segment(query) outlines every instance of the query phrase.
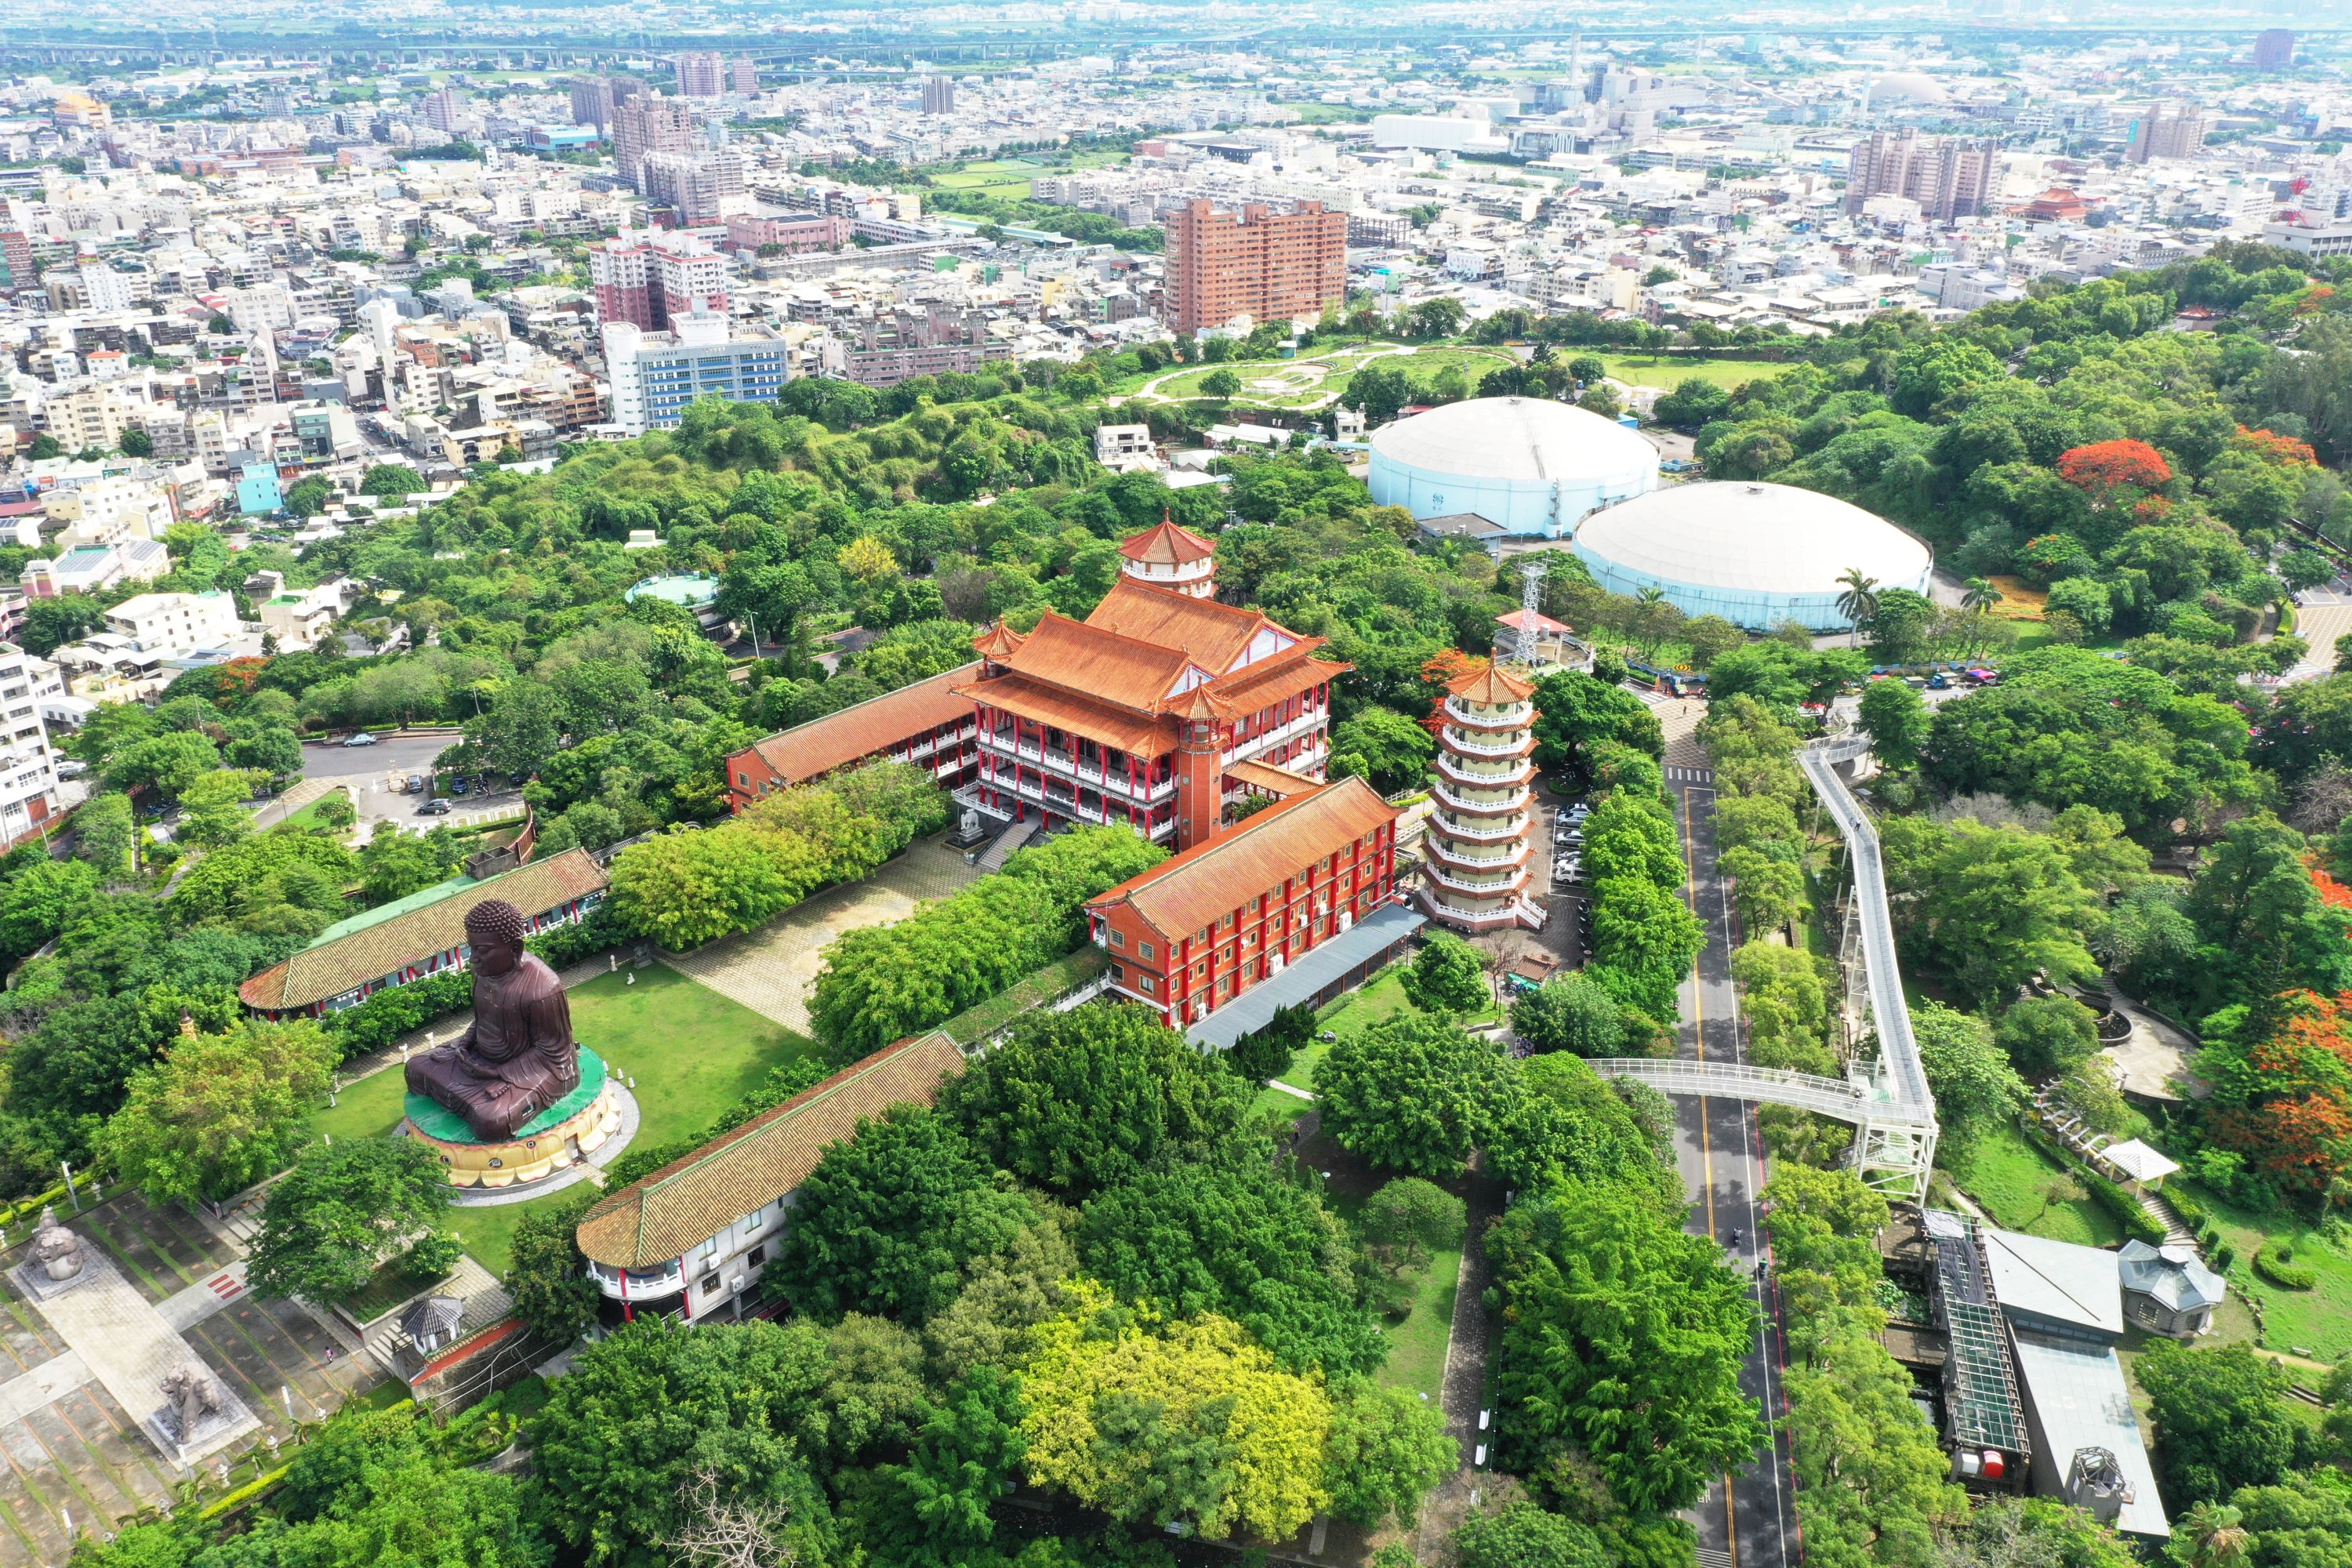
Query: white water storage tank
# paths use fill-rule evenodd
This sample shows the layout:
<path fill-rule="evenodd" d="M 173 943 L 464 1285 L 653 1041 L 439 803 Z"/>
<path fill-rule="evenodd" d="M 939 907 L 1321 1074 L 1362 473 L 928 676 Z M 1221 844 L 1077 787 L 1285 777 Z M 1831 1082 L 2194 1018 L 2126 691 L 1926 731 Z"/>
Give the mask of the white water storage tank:
<path fill-rule="evenodd" d="M 1931 550 L 1915 536 L 1859 507 L 1812 490 L 1758 481 L 1675 485 L 1598 512 L 1575 530 L 1572 547 L 1602 588 L 1630 595 L 1654 584 L 1688 616 L 1717 615 L 1750 630 L 1763 631 L 1790 620 L 1817 630 L 1843 629 L 1849 624 L 1837 608 L 1842 579 L 1853 568 L 1875 580 L 1876 588 L 1927 592 L 1932 563 Z"/>
<path fill-rule="evenodd" d="M 1650 493 L 1657 487 L 1658 456 L 1653 445 L 1638 432 L 1575 406 L 1538 398 L 1480 398 L 1442 406 L 1390 424 L 1371 435 L 1368 483 L 1375 503 L 1405 507 L 1417 520 L 1475 513 L 1514 536 L 1561 538 L 1594 509 Z"/>

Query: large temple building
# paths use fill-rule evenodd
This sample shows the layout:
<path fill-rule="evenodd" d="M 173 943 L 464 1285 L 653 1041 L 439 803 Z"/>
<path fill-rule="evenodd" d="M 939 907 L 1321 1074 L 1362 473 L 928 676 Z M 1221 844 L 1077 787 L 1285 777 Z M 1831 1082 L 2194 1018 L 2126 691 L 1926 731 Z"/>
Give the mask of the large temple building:
<path fill-rule="evenodd" d="M 1025 637 L 1000 624 L 977 640 L 981 676 L 957 689 L 979 708 L 979 763 L 974 784 L 958 796 L 987 815 L 1015 822 L 1037 817 L 1048 830 L 1070 824 L 1122 824 L 1181 849 L 1204 840 L 1251 787 L 1228 773 L 1239 763 L 1264 764 L 1309 780 L 1319 779 L 1328 752 L 1330 682 L 1351 666 L 1314 657 L 1324 640 L 1291 633 L 1257 611 L 1225 605 L 1213 598 L 1213 560 L 1208 542 L 1167 521 L 1123 547 L 1123 574 L 1084 622 L 1048 612 Z M 1153 568 L 1186 559 L 1209 563 L 1210 572 L 1154 586 Z"/>
<path fill-rule="evenodd" d="M 999 622 L 975 638 L 976 665 L 767 739 L 729 760 L 730 796 L 739 809 L 764 793 L 877 756 L 929 762 L 962 808 L 1020 837 L 1086 826 L 1123 826 L 1176 851 L 1169 861 L 1108 891 L 1088 907 L 1092 938 L 1109 953 L 1111 990 L 1153 1007 L 1200 1043 L 1223 1047 L 1290 1002 L 1325 998 L 1361 980 L 1424 922 L 1398 900 L 1394 809 L 1360 779 L 1325 784 L 1332 682 L 1351 666 L 1319 655 L 1324 642 L 1216 597 L 1214 544 L 1166 519 L 1122 545 L 1122 575 L 1083 621 L 1049 611 L 1025 635 Z"/>

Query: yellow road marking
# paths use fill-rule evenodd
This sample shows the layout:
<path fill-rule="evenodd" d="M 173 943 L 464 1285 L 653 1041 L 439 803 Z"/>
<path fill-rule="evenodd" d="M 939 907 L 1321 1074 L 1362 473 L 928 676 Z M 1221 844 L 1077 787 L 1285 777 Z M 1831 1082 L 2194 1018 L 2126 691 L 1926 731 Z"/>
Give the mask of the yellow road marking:
<path fill-rule="evenodd" d="M 1706 1099 L 1700 1096 L 1699 1108 L 1707 1233 L 1710 1239 L 1717 1239 L 1713 1188 L 1711 1137 L 1706 1118 Z M 1696 843 L 1688 790 L 1681 794 L 1685 847 L 1686 899 L 1693 914 L 1704 923 L 1705 917 L 1698 910 L 1695 872 Z M 1703 977 L 1698 958 L 1704 954 L 1704 942 L 1699 954 L 1694 957 L 1692 972 L 1695 1037 L 1698 1061 L 1705 1063 Z M 1727 1551 L 1732 1568 L 1738 1568 L 1738 1549 L 1734 1505 L 1732 1475 L 1727 1471 L 1723 1476 Z"/>

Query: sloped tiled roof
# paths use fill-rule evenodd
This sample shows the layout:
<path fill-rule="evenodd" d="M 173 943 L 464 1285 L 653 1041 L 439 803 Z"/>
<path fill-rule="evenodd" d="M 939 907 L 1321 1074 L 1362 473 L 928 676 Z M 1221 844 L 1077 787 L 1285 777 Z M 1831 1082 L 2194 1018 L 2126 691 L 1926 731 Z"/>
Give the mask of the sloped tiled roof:
<path fill-rule="evenodd" d="M 1362 779 L 1351 778 L 1289 796 L 1213 837 L 1187 849 L 1089 901 L 1089 910 L 1126 902 L 1149 924 L 1171 940 L 1194 932 L 1303 868 L 1394 819 L 1396 812 Z"/>
<path fill-rule="evenodd" d="M 274 1012 L 315 1005 L 436 953 L 463 946 L 465 914 L 488 899 L 504 899 L 532 918 L 607 887 L 609 878 L 585 849 L 574 848 L 498 876 L 463 887 L 433 902 L 306 949 L 244 983 L 239 994 L 249 1007 Z"/>
<path fill-rule="evenodd" d="M 1117 749 L 1147 757 L 1160 755 L 1176 745 L 1176 726 L 1171 717 L 1139 715 L 1120 706 L 1090 700 L 1081 693 L 1064 690 L 1058 685 L 1015 674 L 973 682 L 959 689 L 961 695 Z"/>
<path fill-rule="evenodd" d="M 1243 759 L 1226 765 L 1222 772 L 1225 780 L 1267 794 L 1278 800 L 1320 788 L 1320 783 L 1276 766 Z"/>
<path fill-rule="evenodd" d="M 793 1190 L 812 1173 L 827 1146 L 854 1136 L 860 1120 L 877 1117 L 898 1103 L 933 1104 L 943 1079 L 962 1069 L 963 1056 L 944 1035 L 935 1031 L 887 1047 L 704 1146 L 599 1201 L 583 1215 L 575 1236 L 583 1256 L 608 1268 L 657 1268 Z"/>
<path fill-rule="evenodd" d="M 973 648 L 985 658 L 1001 660 L 1018 650 L 1025 639 L 1024 635 L 1013 629 L 1000 619 L 992 623 L 973 639 Z"/>
<path fill-rule="evenodd" d="M 1490 661 L 1485 668 L 1458 677 L 1448 684 L 1448 691 L 1475 704 L 1502 706 L 1526 701 L 1532 695 L 1533 684 L 1507 673 Z"/>
<path fill-rule="evenodd" d="M 1119 552 L 1129 560 L 1148 563 L 1177 565 L 1187 564 L 1214 554 L 1213 542 L 1174 522 L 1164 515 L 1162 522 L 1123 542 Z"/>
<path fill-rule="evenodd" d="M 1276 627 L 1262 613 L 1145 584 L 1122 575 L 1087 618 L 1087 624 L 1159 647 L 1183 649 L 1203 668 L 1217 675 L 1225 675 L 1261 631 Z"/>
<path fill-rule="evenodd" d="M 1002 662 L 1011 670 L 1149 715 L 1163 711 L 1192 659 L 1182 649 L 1159 646 L 1066 617 L 1048 610 L 1021 648 Z"/>
<path fill-rule="evenodd" d="M 1302 654 L 1282 656 L 1251 666 L 1214 684 L 1213 689 L 1239 713 L 1271 706 L 1331 679 L 1355 668 L 1347 662 L 1317 658 Z M 1321 646 L 1321 639 L 1311 639 L 1299 645 L 1307 650 Z"/>
<path fill-rule="evenodd" d="M 940 725 L 971 718 L 971 701 L 958 694 L 956 688 L 978 673 L 977 661 L 850 706 L 758 742 L 750 749 L 788 783 L 805 782 Z"/>

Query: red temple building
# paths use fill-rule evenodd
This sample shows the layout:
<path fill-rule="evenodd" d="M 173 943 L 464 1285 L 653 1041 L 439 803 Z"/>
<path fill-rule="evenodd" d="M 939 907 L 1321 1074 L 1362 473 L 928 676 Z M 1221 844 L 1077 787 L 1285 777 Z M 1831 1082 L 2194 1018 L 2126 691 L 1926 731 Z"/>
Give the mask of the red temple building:
<path fill-rule="evenodd" d="M 1048 829 L 1073 824 L 1123 824 L 1182 850 L 1216 835 L 1228 805 L 1251 793 L 1276 793 L 1253 780 L 1251 764 L 1311 781 L 1319 779 L 1328 750 L 1330 682 L 1351 666 L 1314 657 L 1325 639 L 1298 636 L 1256 612 L 1213 599 L 1213 556 L 1208 542 L 1165 521 L 1125 547 L 1122 576 L 1084 622 L 1050 612 L 1025 636 L 998 624 L 976 640 L 981 675 L 956 689 L 978 706 L 978 769 L 962 799 L 985 814 L 1017 822 L 1035 817 Z"/>
<path fill-rule="evenodd" d="M 1201 1045 L 1225 1047 L 1291 1003 L 1327 1001 L 1391 961 L 1426 918 L 1402 903 L 1396 886 L 1396 811 L 1360 779 L 1324 783 L 1332 681 L 1352 667 L 1317 656 L 1325 642 L 1214 598 L 1214 548 L 1209 541 L 1166 520 L 1122 545 L 1122 576 L 1084 621 L 1048 611 L 1026 635 L 998 623 L 974 640 L 977 664 L 770 738 L 730 758 L 730 792 L 738 809 L 761 795 L 877 756 L 928 763 L 966 809 L 994 819 L 1017 837 L 1087 825 L 1125 826 L 1177 851 L 1171 858 L 1088 903 L 1089 932 L 1108 956 L 1110 992 L 1152 1007 Z M 1234 809 L 1248 799 L 1268 802 L 1243 817 Z"/>

